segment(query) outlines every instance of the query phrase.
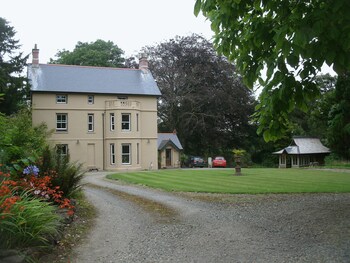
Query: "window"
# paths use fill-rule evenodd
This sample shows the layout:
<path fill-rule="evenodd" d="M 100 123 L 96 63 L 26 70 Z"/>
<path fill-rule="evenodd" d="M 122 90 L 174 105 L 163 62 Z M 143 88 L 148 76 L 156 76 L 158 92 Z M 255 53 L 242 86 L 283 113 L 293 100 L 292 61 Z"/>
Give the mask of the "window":
<path fill-rule="evenodd" d="M 88 132 L 93 132 L 94 130 L 94 114 L 88 114 Z"/>
<path fill-rule="evenodd" d="M 122 144 L 122 164 L 131 164 L 131 144 Z"/>
<path fill-rule="evenodd" d="M 139 115 L 137 112 L 136 117 L 136 130 L 139 131 Z"/>
<path fill-rule="evenodd" d="M 122 127 L 122 131 L 129 131 L 131 130 L 130 123 L 131 115 L 129 114 L 122 114 L 122 121 L 121 123 Z"/>
<path fill-rule="evenodd" d="M 293 165 L 298 165 L 298 160 L 296 155 L 293 155 L 292 159 L 293 157 Z"/>
<path fill-rule="evenodd" d="M 129 98 L 126 96 L 118 96 L 117 98 L 120 100 L 126 100 Z"/>
<path fill-rule="evenodd" d="M 56 103 L 59 104 L 66 104 L 68 99 L 67 97 L 68 96 L 63 94 L 59 94 L 57 95 L 56 96 Z"/>
<path fill-rule="evenodd" d="M 139 151 L 140 151 L 139 147 L 139 143 L 137 143 L 137 164 L 141 163 L 140 162 L 140 156 Z"/>
<path fill-rule="evenodd" d="M 115 117 L 114 113 L 110 113 L 110 131 L 114 131 L 115 129 Z"/>
<path fill-rule="evenodd" d="M 92 95 L 88 95 L 88 104 L 94 104 L 94 96 Z"/>
<path fill-rule="evenodd" d="M 68 156 L 68 144 L 57 144 L 56 147 L 56 151 L 57 155 L 64 157 Z"/>
<path fill-rule="evenodd" d="M 281 164 L 285 164 L 286 162 L 286 156 L 285 155 L 281 155 Z"/>
<path fill-rule="evenodd" d="M 68 115 L 65 113 L 57 113 L 56 116 L 56 130 L 59 131 L 67 131 L 68 125 Z"/>
<path fill-rule="evenodd" d="M 115 164 L 115 144 L 111 143 L 113 144 L 110 144 L 110 164 L 113 164 L 111 165 Z"/>

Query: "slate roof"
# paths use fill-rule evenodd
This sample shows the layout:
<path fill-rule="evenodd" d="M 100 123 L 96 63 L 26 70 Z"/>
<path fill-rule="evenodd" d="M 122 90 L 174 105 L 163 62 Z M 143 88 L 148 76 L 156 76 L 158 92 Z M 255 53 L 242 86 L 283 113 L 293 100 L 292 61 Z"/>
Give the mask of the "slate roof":
<path fill-rule="evenodd" d="M 287 147 L 279 151 L 273 153 L 276 154 L 280 154 L 285 153 L 293 155 L 300 154 L 315 154 L 326 153 L 330 153 L 330 149 L 324 146 L 318 138 L 300 137 L 294 137 L 291 144 Z"/>
<path fill-rule="evenodd" d="M 28 78 L 30 79 L 32 92 L 51 92 L 74 93 L 89 93 L 137 95 L 145 95 L 160 96 L 161 94 L 159 89 L 151 73 L 147 70 L 131 69 L 83 66 L 48 64 L 41 64 L 37 67 L 33 67 L 31 63 L 28 66 Z"/>
<path fill-rule="evenodd" d="M 176 134 L 172 133 L 158 133 L 158 150 L 162 150 L 169 142 L 173 144 L 179 150 L 183 150 L 183 148 Z"/>

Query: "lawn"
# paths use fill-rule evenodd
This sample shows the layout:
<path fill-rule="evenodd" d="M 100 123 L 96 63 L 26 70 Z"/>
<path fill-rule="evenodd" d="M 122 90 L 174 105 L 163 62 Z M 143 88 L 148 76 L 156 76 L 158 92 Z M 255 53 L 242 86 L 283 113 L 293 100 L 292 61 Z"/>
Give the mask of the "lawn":
<path fill-rule="evenodd" d="M 193 192 L 224 193 L 245 193 L 249 194 L 268 193 L 333 193 L 350 192 L 350 173 L 302 169 L 284 169 L 251 168 L 247 169 L 242 169 L 243 176 L 233 176 L 235 169 L 186 169 L 130 172 L 120 173 L 109 175 L 108 178 L 127 182 L 135 184 L 139 184 L 168 191 Z"/>

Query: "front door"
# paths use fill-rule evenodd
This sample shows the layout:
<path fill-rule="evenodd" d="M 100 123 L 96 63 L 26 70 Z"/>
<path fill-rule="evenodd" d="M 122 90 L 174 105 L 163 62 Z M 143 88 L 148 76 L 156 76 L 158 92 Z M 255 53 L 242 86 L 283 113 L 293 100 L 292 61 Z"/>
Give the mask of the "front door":
<path fill-rule="evenodd" d="M 167 167 L 171 166 L 172 162 L 172 155 L 171 151 L 172 153 L 171 149 L 166 149 L 166 165 Z"/>
<path fill-rule="evenodd" d="M 95 159 L 95 144 L 89 144 L 86 146 L 88 146 L 87 150 L 88 158 L 87 162 L 89 170 L 90 169 L 94 169 L 96 168 Z"/>

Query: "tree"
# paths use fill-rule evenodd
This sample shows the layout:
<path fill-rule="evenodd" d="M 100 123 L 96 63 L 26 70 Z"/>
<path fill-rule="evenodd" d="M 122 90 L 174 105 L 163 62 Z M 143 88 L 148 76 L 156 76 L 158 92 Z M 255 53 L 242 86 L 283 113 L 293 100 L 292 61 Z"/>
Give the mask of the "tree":
<path fill-rule="evenodd" d="M 64 49 L 56 54 L 57 60 L 50 58 L 50 64 L 56 64 L 79 65 L 86 66 L 116 67 L 124 67 L 124 58 L 121 56 L 125 53 L 120 48 L 111 41 L 106 41 L 98 39 L 94 42 L 88 43 L 78 42 L 73 51 L 69 51 Z"/>
<path fill-rule="evenodd" d="M 211 27 L 215 34 L 214 44 L 217 49 L 231 60 L 235 62 L 246 84 L 251 87 L 258 81 L 263 88 L 255 117 L 259 124 L 258 132 L 264 135 L 265 140 L 274 140 L 281 136 L 288 129 L 289 115 L 295 107 L 306 111 L 308 103 L 320 94 L 316 84 L 316 75 L 320 70 L 323 64 L 333 65 L 334 70 L 340 75 L 350 71 L 350 17 L 347 12 L 350 8 L 350 1 L 346 0 L 327 1 L 309 0 L 302 1 L 246 0 L 219 1 L 213 0 L 196 0 L 195 9 L 196 16 L 201 11 L 211 22 Z M 266 69 L 266 78 L 262 74 L 262 69 Z"/>
<path fill-rule="evenodd" d="M 331 110 L 337 102 L 335 98 L 335 85 L 337 78 L 328 74 L 324 75 L 320 75 L 316 77 L 316 81 L 317 87 L 320 91 L 321 96 L 310 103 L 308 108 L 310 108 L 306 112 L 296 109 L 290 114 L 289 119 L 290 123 L 290 127 L 286 134 L 290 133 L 290 135 L 302 135 L 316 137 L 320 138 L 323 142 L 328 145 L 329 115 Z"/>
<path fill-rule="evenodd" d="M 350 74 L 346 74 L 339 77 L 336 85 L 335 94 L 335 99 L 336 103 L 332 108 L 329 114 L 330 119 L 328 124 L 329 126 L 329 143 L 332 148 L 336 153 L 345 158 L 349 160 L 350 158 Z"/>
<path fill-rule="evenodd" d="M 228 62 L 224 56 L 218 56 L 211 43 L 202 37 L 197 35 L 183 37 L 177 37 L 153 47 L 147 47 L 144 51 L 149 55 L 149 66 L 162 92 L 162 96 L 159 102 L 158 114 L 159 120 L 159 131 L 170 132 L 176 129 L 186 152 L 190 154 L 223 154 L 231 151 L 233 147 L 244 148 L 251 129 L 249 122 L 249 115 L 253 113 L 254 101 L 251 91 L 242 84 L 240 76 L 236 73 L 234 65 Z"/>
<path fill-rule="evenodd" d="M 0 17 L 0 95 L 1 93 L 0 102 L 0 112 L 9 115 L 16 112 L 25 104 L 26 98 L 29 93 L 29 89 L 26 85 L 26 78 L 21 75 L 26 64 L 27 56 L 23 56 L 23 53 L 18 51 L 20 47 L 19 41 L 14 39 L 15 35 L 15 31 L 14 30 L 5 19 Z"/>

